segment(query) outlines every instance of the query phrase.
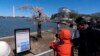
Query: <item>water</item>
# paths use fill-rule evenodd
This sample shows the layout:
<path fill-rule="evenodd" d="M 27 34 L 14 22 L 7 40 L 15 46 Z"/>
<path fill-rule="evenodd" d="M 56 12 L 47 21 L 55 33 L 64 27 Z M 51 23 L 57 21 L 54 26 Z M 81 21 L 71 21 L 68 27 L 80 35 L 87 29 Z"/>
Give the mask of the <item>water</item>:
<path fill-rule="evenodd" d="M 17 18 L 13 19 L 15 18 L 0 18 L 0 37 L 7 36 L 15 35 L 14 34 L 14 29 L 23 28 L 30 28 L 31 32 L 37 31 L 37 24 L 36 23 L 34 24 L 32 20 L 28 19 L 24 19 L 20 18 L 22 19 Z M 42 30 L 47 30 L 48 29 L 55 28 L 55 24 L 50 22 L 43 22 L 42 25 Z"/>

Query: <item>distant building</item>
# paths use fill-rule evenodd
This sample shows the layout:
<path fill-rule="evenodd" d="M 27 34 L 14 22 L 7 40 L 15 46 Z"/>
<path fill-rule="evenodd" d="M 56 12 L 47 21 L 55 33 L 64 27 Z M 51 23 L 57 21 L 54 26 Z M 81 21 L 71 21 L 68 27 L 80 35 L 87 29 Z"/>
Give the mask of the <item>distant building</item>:
<path fill-rule="evenodd" d="M 91 17 L 89 16 L 82 16 L 82 19 L 83 17 L 86 21 L 90 21 Z"/>

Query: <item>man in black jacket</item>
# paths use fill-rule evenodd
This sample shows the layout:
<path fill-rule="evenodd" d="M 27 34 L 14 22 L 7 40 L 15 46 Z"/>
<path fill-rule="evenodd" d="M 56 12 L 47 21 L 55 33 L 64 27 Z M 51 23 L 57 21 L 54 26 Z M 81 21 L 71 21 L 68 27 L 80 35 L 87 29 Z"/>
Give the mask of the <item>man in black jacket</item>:
<path fill-rule="evenodd" d="M 78 47 L 79 45 L 78 52 L 78 56 L 100 56 L 100 55 L 96 54 L 99 52 L 99 44 L 96 44 L 98 43 L 97 40 L 98 38 L 100 42 L 100 40 L 97 36 L 97 32 L 94 28 L 93 30 L 93 27 L 90 27 L 87 21 L 80 17 L 77 19 L 76 20 L 77 25 L 80 35 L 80 36 L 78 40 Z"/>

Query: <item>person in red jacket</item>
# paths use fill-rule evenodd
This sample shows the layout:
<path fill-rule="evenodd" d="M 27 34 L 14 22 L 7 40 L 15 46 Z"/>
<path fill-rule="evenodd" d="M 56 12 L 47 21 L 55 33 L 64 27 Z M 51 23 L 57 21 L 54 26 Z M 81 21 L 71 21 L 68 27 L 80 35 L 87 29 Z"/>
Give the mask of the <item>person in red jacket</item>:
<path fill-rule="evenodd" d="M 72 56 L 72 48 L 71 37 L 71 33 L 69 29 L 69 24 L 68 23 L 64 23 L 64 22 L 60 24 L 59 37 L 54 39 L 57 39 L 55 40 L 54 41 L 50 43 L 50 48 L 53 48 L 56 52 L 57 55 L 55 56 Z"/>

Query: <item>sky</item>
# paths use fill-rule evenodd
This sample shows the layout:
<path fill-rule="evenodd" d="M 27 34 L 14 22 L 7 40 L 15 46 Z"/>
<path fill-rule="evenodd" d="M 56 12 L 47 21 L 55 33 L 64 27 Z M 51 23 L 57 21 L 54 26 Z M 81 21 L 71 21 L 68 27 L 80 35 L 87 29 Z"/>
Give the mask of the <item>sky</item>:
<path fill-rule="evenodd" d="M 49 16 L 50 16 L 55 13 L 57 13 L 59 8 L 62 7 L 64 7 L 74 10 L 79 13 L 85 14 L 89 14 L 97 12 L 100 12 L 100 0 L 0 0 L 0 16 L 12 16 L 12 10 L 13 12 L 12 8 L 14 4 L 15 10 L 15 15 L 18 16 L 32 16 L 32 13 L 30 9 L 30 11 L 28 10 L 20 10 L 19 7 L 22 6 L 26 5 L 33 6 L 38 6 L 42 8 L 43 8 L 44 15 L 45 14 Z"/>

